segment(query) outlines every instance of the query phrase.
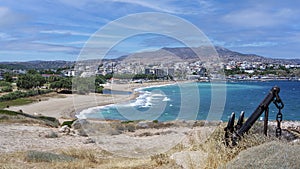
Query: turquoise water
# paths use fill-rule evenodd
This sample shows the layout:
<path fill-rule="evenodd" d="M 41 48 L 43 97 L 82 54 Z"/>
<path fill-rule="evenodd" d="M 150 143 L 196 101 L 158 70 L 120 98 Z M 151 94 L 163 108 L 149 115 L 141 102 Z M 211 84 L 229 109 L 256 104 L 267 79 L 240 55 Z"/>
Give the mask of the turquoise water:
<path fill-rule="evenodd" d="M 199 120 L 220 120 L 227 121 L 229 116 L 233 112 L 240 113 L 241 111 L 245 111 L 245 116 L 249 117 L 259 104 L 269 92 L 273 86 L 277 85 L 281 90 L 279 94 L 285 105 L 284 109 L 282 111 L 284 120 L 300 120 L 300 106 L 299 102 L 300 92 L 300 82 L 294 81 L 271 81 L 269 82 L 245 82 L 223 83 L 194 83 L 179 85 L 173 85 L 145 88 L 140 91 L 141 95 L 135 100 L 125 103 L 100 107 L 84 111 L 81 115 L 90 118 L 129 120 L 152 120 L 156 119 L 160 121 L 167 121 L 179 119 L 190 120 L 198 119 Z M 270 107 L 269 119 L 274 120 L 276 116 L 277 110 L 273 103 L 271 102 Z"/>

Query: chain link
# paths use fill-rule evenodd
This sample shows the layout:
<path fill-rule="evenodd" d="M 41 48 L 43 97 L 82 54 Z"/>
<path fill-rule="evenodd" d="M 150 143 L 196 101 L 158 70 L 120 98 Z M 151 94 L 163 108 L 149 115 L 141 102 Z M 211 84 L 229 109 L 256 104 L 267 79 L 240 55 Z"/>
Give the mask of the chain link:
<path fill-rule="evenodd" d="M 280 137 L 282 134 L 281 124 L 283 117 L 282 112 L 281 114 L 281 109 L 283 109 L 284 105 L 278 94 L 276 92 L 275 96 L 276 94 L 276 99 L 274 101 L 275 106 L 277 107 L 278 111 L 277 116 L 276 114 L 277 127 L 275 133 L 276 131 L 276 137 Z"/>
<path fill-rule="evenodd" d="M 282 120 L 282 116 L 281 109 L 279 109 L 279 110 L 276 117 L 277 124 L 276 133 L 276 137 L 280 137 L 282 133 L 281 124 Z"/>

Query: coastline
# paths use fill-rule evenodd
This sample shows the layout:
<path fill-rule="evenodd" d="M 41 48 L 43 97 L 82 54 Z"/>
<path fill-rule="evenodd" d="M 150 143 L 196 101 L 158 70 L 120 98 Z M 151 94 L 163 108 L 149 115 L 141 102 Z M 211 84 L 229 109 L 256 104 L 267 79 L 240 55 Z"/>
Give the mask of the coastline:
<path fill-rule="evenodd" d="M 113 84 L 108 84 L 104 85 L 104 89 L 110 90 L 113 92 L 110 94 L 98 94 L 92 93 L 88 95 L 66 94 L 52 94 L 51 96 L 43 95 L 40 100 L 30 104 L 19 106 L 13 106 L 6 108 L 7 110 L 18 111 L 22 110 L 22 112 L 33 115 L 41 115 L 53 117 L 57 118 L 61 122 L 68 120 L 72 120 L 78 117 L 74 116 L 77 115 L 81 112 L 87 110 L 87 111 L 82 114 L 89 113 L 88 109 L 92 110 L 101 107 L 127 102 L 133 100 L 142 95 L 138 92 L 147 88 L 178 84 L 189 83 L 195 81 L 180 81 L 176 82 L 172 81 L 158 81 L 160 82 L 153 81 L 155 82 L 139 83 Z M 293 120 L 292 118 L 287 120 Z M 245 110 L 243 109 L 237 109 L 240 110 Z M 201 83 L 200 81 L 196 83 Z M 270 89 L 268 88 L 266 91 Z M 112 91 L 116 91 L 115 93 Z M 250 112 L 252 112 L 252 108 Z"/>
<path fill-rule="evenodd" d="M 138 91 L 144 89 L 142 88 L 151 87 L 165 85 L 177 84 L 179 82 L 167 81 L 163 81 L 161 82 L 138 83 L 120 84 L 108 84 L 104 85 L 104 88 L 114 91 L 119 91 L 130 92 L 132 93 L 128 95 L 120 94 L 99 94 L 91 93 L 87 95 L 69 94 L 59 94 L 63 97 L 49 97 L 41 99 L 43 101 L 35 102 L 30 104 L 19 106 L 12 106 L 5 109 L 7 110 L 18 111 L 22 110 L 22 112 L 33 115 L 41 115 L 53 117 L 57 118 L 60 121 L 64 121 L 67 119 L 74 119 L 76 114 L 84 110 L 114 104 L 136 99 L 139 95 Z"/>

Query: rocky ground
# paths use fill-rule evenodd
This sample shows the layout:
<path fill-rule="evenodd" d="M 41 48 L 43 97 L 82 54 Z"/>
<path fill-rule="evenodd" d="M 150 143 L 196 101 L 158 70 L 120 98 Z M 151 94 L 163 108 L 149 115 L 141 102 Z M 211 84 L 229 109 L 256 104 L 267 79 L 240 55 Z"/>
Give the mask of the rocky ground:
<path fill-rule="evenodd" d="M 86 143 L 90 143 L 88 139 L 89 138 L 76 135 L 67 135 L 64 133 L 60 133 L 58 128 L 53 128 L 43 127 L 38 125 L 18 124 L 6 124 L 0 123 L 0 136 L 1 134 L 0 143 L 0 152 L 2 153 L 19 151 L 34 150 L 41 150 L 45 151 L 49 150 L 72 147 L 78 148 L 85 147 L 91 147 L 94 146 Z"/>
<path fill-rule="evenodd" d="M 241 146 L 233 149 L 226 148 L 222 142 L 223 138 L 223 131 L 224 123 L 217 122 L 209 123 L 202 121 L 177 121 L 164 123 L 147 121 L 132 122 L 108 121 L 88 121 L 83 120 L 74 122 L 70 127 L 66 126 L 62 126 L 58 128 L 48 127 L 44 125 L 33 123 L 8 123 L 4 122 L 0 123 L 0 155 L 8 158 L 7 163 L 0 160 L 6 166 L 13 168 L 9 158 L 10 154 L 18 152 L 24 152 L 17 164 L 26 164 L 23 156 L 28 156 L 28 152 L 36 151 L 41 152 L 56 152 L 71 149 L 103 152 L 107 152 L 105 156 L 95 158 L 97 162 L 91 164 L 86 163 L 80 168 L 86 168 L 86 166 L 94 168 L 105 168 L 101 161 L 110 159 L 109 165 L 104 164 L 108 168 L 132 168 L 137 165 L 137 168 L 159 168 L 163 167 L 176 168 L 215 168 L 219 167 L 240 168 L 254 168 L 258 167 L 271 168 L 276 164 L 277 166 L 281 164 L 282 168 L 296 168 L 300 166 L 299 159 L 300 142 L 298 135 L 284 134 L 288 139 L 277 140 L 272 137 L 264 137 L 262 133 L 255 134 L 246 138 L 241 142 Z M 288 132 L 287 129 L 294 130 L 294 133 L 300 133 L 300 122 L 284 122 L 282 126 L 284 133 Z M 80 164 L 75 162 L 63 162 L 72 168 Z M 43 168 L 41 162 L 29 163 L 37 168 Z M 59 168 L 56 163 L 51 163 L 52 167 Z M 272 130 L 272 126 L 277 123 L 270 122 L 270 130 Z M 284 159 L 283 163 L 277 162 Z M 138 163 L 133 164 L 137 159 Z M 89 155 L 87 160 L 91 160 Z M 114 163 L 115 159 L 119 163 Z M 98 152 L 93 155 L 97 156 Z M 275 152 L 283 152 L 280 154 Z M 275 134 L 270 132 L 271 135 Z"/>
<path fill-rule="evenodd" d="M 65 126 L 58 128 L 47 127 L 39 124 L 7 123 L 0 123 L 0 153 L 31 150 L 53 150 L 63 148 L 93 148 L 98 147 L 122 156 L 137 157 L 148 156 L 167 151 L 180 142 L 186 142 L 186 137 L 193 132 L 201 132 L 204 141 L 213 131 L 215 127 L 211 123 L 210 126 L 204 127 L 205 123 L 185 122 L 154 123 L 149 121 L 133 122 L 127 122 L 123 123 L 119 121 L 100 121 L 96 124 L 85 120 L 75 121 L 71 127 Z M 90 127 L 86 127 L 87 123 Z M 218 123 L 213 124 L 217 125 Z"/>

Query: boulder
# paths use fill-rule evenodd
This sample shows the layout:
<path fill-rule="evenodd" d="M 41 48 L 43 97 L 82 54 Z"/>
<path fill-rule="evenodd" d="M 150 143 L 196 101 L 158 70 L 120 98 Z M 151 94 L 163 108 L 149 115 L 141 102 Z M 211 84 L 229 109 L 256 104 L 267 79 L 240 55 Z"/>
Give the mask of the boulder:
<path fill-rule="evenodd" d="M 296 168 L 294 169 L 299 168 L 300 164 L 299 157 L 300 159 L 299 151 L 300 153 L 300 145 L 296 144 L 292 144 L 281 142 L 275 141 L 271 141 L 273 142 L 268 142 L 264 144 L 247 149 L 239 153 L 232 161 L 228 162 L 225 168 L 281 168 L 291 168 L 289 169 Z"/>
<path fill-rule="evenodd" d="M 74 129 L 75 134 L 81 136 L 86 137 L 88 136 L 86 132 L 85 131 L 84 126 L 85 126 L 89 124 L 87 120 L 85 119 L 77 119 L 77 120 L 73 122 L 72 127 L 72 129 Z"/>

